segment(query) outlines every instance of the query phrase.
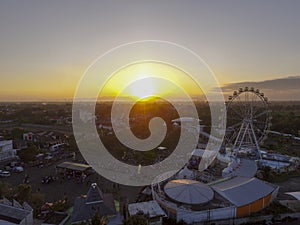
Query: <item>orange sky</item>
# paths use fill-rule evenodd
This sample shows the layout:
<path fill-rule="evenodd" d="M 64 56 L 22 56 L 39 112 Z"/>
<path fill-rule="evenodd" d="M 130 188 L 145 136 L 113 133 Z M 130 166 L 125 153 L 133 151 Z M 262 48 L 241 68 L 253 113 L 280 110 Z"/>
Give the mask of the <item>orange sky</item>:
<path fill-rule="evenodd" d="M 88 3 L 72 1 L 71 6 L 68 1 L 56 2 L 49 1 L 26 2 L 0 1 L 0 28 L 1 32 L 0 45 L 0 101 L 42 101 L 71 100 L 77 85 L 86 68 L 99 56 L 112 48 L 124 43 L 148 39 L 165 40 L 177 43 L 191 49 L 201 56 L 213 71 L 222 85 L 247 81 L 258 82 L 299 75 L 300 67 L 299 61 L 300 45 L 300 18 L 299 13 L 300 1 L 276 1 L 272 3 L 258 0 L 237 2 L 238 1 L 191 1 L 187 3 L 183 1 L 146 1 L 142 2 L 133 0 L 127 3 L 121 1 L 117 3 L 96 1 Z M 288 93 L 289 86 L 284 86 L 284 99 L 299 99 L 294 90 Z M 274 94 L 277 89 L 268 87 L 270 98 L 278 99 L 283 95 Z"/>

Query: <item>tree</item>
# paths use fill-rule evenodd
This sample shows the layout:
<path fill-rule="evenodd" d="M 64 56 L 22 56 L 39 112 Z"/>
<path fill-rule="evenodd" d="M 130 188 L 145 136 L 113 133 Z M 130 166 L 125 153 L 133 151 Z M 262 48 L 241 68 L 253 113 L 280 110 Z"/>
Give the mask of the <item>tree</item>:
<path fill-rule="evenodd" d="M 180 225 L 187 225 L 187 223 L 185 221 L 181 220 L 175 224 Z"/>
<path fill-rule="evenodd" d="M 31 186 L 27 184 L 19 184 L 17 188 L 16 195 L 17 200 L 22 203 L 22 202 L 27 201 L 30 199 L 31 195 Z"/>
<path fill-rule="evenodd" d="M 34 215 L 38 215 L 40 213 L 41 209 L 41 208 L 45 202 L 45 194 L 38 192 L 34 193 L 32 193 L 31 196 L 29 204 L 33 207 L 34 211 Z"/>
<path fill-rule="evenodd" d="M 13 199 L 14 194 L 14 190 L 13 187 L 9 184 L 5 182 L 0 181 L 0 198 L 1 198 L 5 197 L 9 199 Z"/>
<path fill-rule="evenodd" d="M 78 151 L 78 148 L 74 135 L 70 135 L 70 137 L 68 139 L 68 147 L 66 149 L 69 151 Z"/>
<path fill-rule="evenodd" d="M 89 225 L 105 225 L 107 224 L 107 220 L 106 217 L 102 216 L 104 217 L 100 217 L 99 213 L 95 213 L 93 217 L 92 216 L 90 223 L 89 221 Z"/>
<path fill-rule="evenodd" d="M 25 131 L 23 129 L 15 128 L 11 131 L 11 135 L 12 139 L 21 139 L 23 134 Z"/>
<path fill-rule="evenodd" d="M 271 172 L 271 167 L 267 166 L 264 166 L 262 170 L 263 179 L 268 180 L 270 178 Z"/>
<path fill-rule="evenodd" d="M 138 213 L 138 214 L 131 216 L 126 220 L 123 221 L 123 225 L 147 225 L 147 219 L 145 215 L 141 213 Z"/>
<path fill-rule="evenodd" d="M 27 149 L 21 150 L 18 154 L 21 160 L 21 161 L 26 162 L 28 162 L 34 160 L 36 155 L 40 152 L 39 151 L 35 145 L 34 144 L 30 144 Z"/>
<path fill-rule="evenodd" d="M 63 212 L 67 209 L 66 205 L 66 201 L 64 200 L 59 200 L 55 202 L 54 201 L 52 208 L 53 211 Z"/>
<path fill-rule="evenodd" d="M 182 220 L 181 220 L 178 222 L 175 221 L 177 220 L 170 218 L 164 218 L 163 220 L 163 224 L 166 225 L 187 225 L 187 223 Z"/>

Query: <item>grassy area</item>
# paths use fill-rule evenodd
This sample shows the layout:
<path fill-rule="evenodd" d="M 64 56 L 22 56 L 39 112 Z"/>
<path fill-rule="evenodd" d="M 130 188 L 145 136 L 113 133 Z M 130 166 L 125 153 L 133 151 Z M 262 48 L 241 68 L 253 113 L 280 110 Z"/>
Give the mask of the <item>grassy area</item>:
<path fill-rule="evenodd" d="M 283 137 L 277 135 L 269 134 L 267 138 L 264 142 L 261 148 L 264 149 L 270 150 L 281 154 L 288 155 L 296 157 L 300 157 L 300 145 L 299 141 L 297 141 L 291 138 Z"/>
<path fill-rule="evenodd" d="M 300 169 L 297 170 L 292 172 L 287 172 L 279 174 L 276 173 L 272 173 L 269 179 L 268 180 L 269 182 L 274 183 L 280 183 L 286 181 L 291 178 L 295 177 L 299 177 L 300 175 Z"/>

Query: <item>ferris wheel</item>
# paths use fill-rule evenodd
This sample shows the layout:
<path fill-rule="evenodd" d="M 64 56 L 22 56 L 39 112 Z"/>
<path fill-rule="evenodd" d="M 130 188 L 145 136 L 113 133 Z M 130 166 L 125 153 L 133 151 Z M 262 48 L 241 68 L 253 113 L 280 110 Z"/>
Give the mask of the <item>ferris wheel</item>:
<path fill-rule="evenodd" d="M 268 131 L 271 124 L 270 121 L 271 120 L 268 99 L 264 95 L 259 89 L 244 87 L 246 88 L 239 88 L 238 91 L 234 91 L 233 95 L 229 96 L 227 104 L 227 126 L 226 133 L 225 137 L 228 145 L 232 147 L 233 151 L 238 151 L 244 148 L 249 149 L 255 150 L 259 152 L 259 146 L 266 137 Z"/>

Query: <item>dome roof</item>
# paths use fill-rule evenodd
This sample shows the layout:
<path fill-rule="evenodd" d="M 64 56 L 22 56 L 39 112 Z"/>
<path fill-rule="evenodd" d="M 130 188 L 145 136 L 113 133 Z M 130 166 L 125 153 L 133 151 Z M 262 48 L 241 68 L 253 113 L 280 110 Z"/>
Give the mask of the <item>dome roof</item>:
<path fill-rule="evenodd" d="M 214 193 L 212 189 L 208 186 L 204 184 L 194 180 L 180 179 L 176 180 L 173 180 L 169 182 L 165 185 L 164 190 L 167 195 L 167 196 L 176 201 L 179 202 L 187 204 L 203 204 L 209 201 L 214 198 Z"/>

